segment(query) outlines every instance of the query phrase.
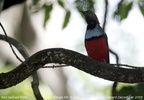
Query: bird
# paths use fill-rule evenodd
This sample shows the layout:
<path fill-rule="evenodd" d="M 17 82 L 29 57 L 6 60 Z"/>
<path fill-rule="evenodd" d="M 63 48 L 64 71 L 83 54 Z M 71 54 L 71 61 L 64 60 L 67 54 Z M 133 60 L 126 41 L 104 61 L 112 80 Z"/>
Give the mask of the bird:
<path fill-rule="evenodd" d="M 94 12 L 90 10 L 86 10 L 88 11 L 81 11 L 84 16 L 87 23 L 87 26 L 85 34 L 85 46 L 88 56 L 98 61 L 106 63 L 109 63 L 109 52 L 108 39 L 106 34 L 100 25 L 98 18 Z"/>

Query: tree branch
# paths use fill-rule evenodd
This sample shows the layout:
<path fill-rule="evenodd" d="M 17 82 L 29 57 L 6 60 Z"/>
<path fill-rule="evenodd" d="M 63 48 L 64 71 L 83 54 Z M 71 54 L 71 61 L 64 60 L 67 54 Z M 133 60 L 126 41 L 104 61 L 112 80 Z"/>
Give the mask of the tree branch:
<path fill-rule="evenodd" d="M 81 54 L 74 51 L 69 50 L 60 48 L 54 48 L 50 49 L 47 49 L 40 51 L 36 53 L 30 57 L 25 61 L 18 66 L 18 67 L 11 71 L 6 73 L 1 73 L 0 76 L 0 89 L 2 89 L 10 87 L 19 83 L 24 80 L 37 70 L 42 67 L 46 64 L 50 63 L 54 63 L 65 64 L 73 66 L 78 69 L 90 74 L 107 80 L 120 82 L 129 83 L 133 83 L 144 82 L 144 68 L 130 69 L 122 68 L 118 67 L 114 67 L 113 65 L 105 63 L 100 63 L 102 62 L 97 61 L 86 56 Z"/>
<path fill-rule="evenodd" d="M 105 30 L 106 23 L 107 19 L 108 7 L 108 0 L 105 0 L 105 8 L 104 19 L 103 26 L 103 30 Z"/>
<path fill-rule="evenodd" d="M 23 46 L 24 45 L 22 45 L 16 40 L 12 38 L 9 37 L 5 38 L 7 37 L 1 34 L 0 35 L 0 40 L 2 40 L 7 42 L 11 41 L 10 42 L 11 44 L 16 47 L 20 54 L 21 54 L 26 60 L 29 56 L 27 52 Z M 8 40 L 9 40 L 10 41 L 8 41 Z"/>
<path fill-rule="evenodd" d="M 1 22 L 0 21 L 0 26 L 2 29 L 5 35 L 6 40 L 8 43 L 12 51 L 17 59 L 21 62 L 23 62 L 17 55 L 14 49 L 13 48 L 13 47 L 9 40 L 6 32 Z"/>
<path fill-rule="evenodd" d="M 26 59 L 28 59 L 29 56 L 27 52 L 23 46 L 24 45 L 22 45 L 16 40 L 12 38 L 8 37 L 7 38 L 7 34 L 6 36 L 0 34 L 0 40 L 2 40 L 7 42 L 11 41 L 9 42 L 14 46 L 15 46 L 22 56 Z M 32 84 L 32 88 L 35 96 L 37 99 L 38 100 L 43 100 L 43 97 L 42 97 L 38 87 L 39 85 L 39 81 L 38 77 L 37 72 L 36 72 L 32 74 L 33 82 L 30 84 Z"/>
<path fill-rule="evenodd" d="M 42 96 L 38 87 L 39 87 L 39 80 L 37 72 L 35 72 L 32 74 L 33 80 L 31 83 L 33 91 L 34 94 L 37 100 L 44 100 Z"/>

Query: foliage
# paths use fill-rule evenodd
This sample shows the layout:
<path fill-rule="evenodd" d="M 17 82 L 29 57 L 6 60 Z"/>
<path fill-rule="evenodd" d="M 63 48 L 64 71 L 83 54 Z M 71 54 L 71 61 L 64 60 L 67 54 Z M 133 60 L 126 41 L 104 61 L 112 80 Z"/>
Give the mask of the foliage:
<path fill-rule="evenodd" d="M 118 19 L 116 20 L 123 21 L 121 20 L 126 19 L 129 13 L 132 9 L 132 7 L 134 4 L 138 5 L 141 12 L 144 17 L 144 0 L 138 0 L 138 2 L 135 2 L 135 0 L 120 0 L 120 1 L 117 6 L 117 8 L 114 13 L 113 16 L 114 14 L 114 18 Z"/>
<path fill-rule="evenodd" d="M 44 28 L 46 26 L 46 22 L 49 20 L 51 11 L 52 11 L 53 7 L 53 5 L 52 4 L 48 5 L 45 4 L 43 7 L 45 11 L 44 24 Z"/>
<path fill-rule="evenodd" d="M 65 28 L 67 25 L 69 21 L 71 13 L 69 12 L 71 11 L 66 11 L 66 14 L 64 19 L 65 19 L 63 24 L 63 28 Z"/>
<path fill-rule="evenodd" d="M 133 3 L 132 1 L 129 2 L 125 0 L 121 0 L 118 4 L 118 6 L 115 12 L 114 13 L 114 17 L 121 21 L 126 18 L 127 18 L 128 14 L 132 7 Z"/>
<path fill-rule="evenodd" d="M 65 4 L 64 4 L 63 0 L 58 0 L 58 4 L 63 8 L 65 8 Z"/>
<path fill-rule="evenodd" d="M 120 0 L 118 4 L 117 3 L 117 7 L 116 9 L 113 13 L 114 18 L 121 22 L 123 20 L 127 18 L 129 14 L 129 13 L 132 9 L 134 4 L 137 5 L 138 5 L 139 9 L 144 17 L 144 0 L 138 0 L 137 2 L 134 0 Z M 96 4 L 96 0 L 76 0 L 73 2 L 74 3 L 69 5 L 77 5 L 75 6 L 78 12 L 81 13 L 80 11 L 83 10 L 87 10 L 89 9 L 95 11 L 95 9 L 94 5 Z M 57 4 L 62 7 L 65 11 L 66 12 L 63 23 L 62 27 L 63 29 L 68 25 L 71 14 L 70 7 L 66 7 L 67 4 L 68 6 L 69 1 L 67 0 L 68 1 L 62 0 L 57 0 Z M 42 7 L 42 10 L 43 8 L 45 12 L 44 15 L 45 13 L 44 18 L 44 26 L 45 28 L 46 24 L 48 21 L 50 17 L 50 14 L 53 9 L 53 4 L 54 6 L 55 2 L 48 2 L 44 1 L 46 2 L 40 1 L 44 3 L 43 4 L 37 11 L 40 11 Z M 40 2 L 39 4 L 40 0 L 33 0 L 33 5 L 35 6 L 40 4 Z"/>
<path fill-rule="evenodd" d="M 144 96 L 143 92 L 144 88 L 144 84 L 142 83 L 135 85 L 126 85 L 122 86 L 120 90 L 118 90 L 119 98 L 122 97 L 120 98 L 124 98 L 124 100 L 129 100 L 127 99 L 132 100 L 144 100 Z"/>
<path fill-rule="evenodd" d="M 138 4 L 141 12 L 143 15 L 144 17 L 144 0 L 139 0 Z"/>
<path fill-rule="evenodd" d="M 48 2 L 44 1 L 46 2 L 41 1 L 43 5 L 39 6 L 41 7 L 37 6 L 40 5 L 40 0 L 33 0 L 33 8 L 35 8 L 34 12 L 39 12 L 37 11 L 43 10 L 45 11 L 44 16 L 44 27 L 45 27 L 47 22 L 48 22 L 50 18 L 50 14 L 53 9 L 53 4 L 54 6 L 55 2 Z M 90 9 L 94 11 L 95 10 L 94 8 L 95 0 L 75 0 L 77 1 L 73 2 L 73 5 L 76 5 L 76 8 L 79 13 L 80 13 L 80 10 L 84 10 L 85 8 L 85 10 Z M 70 8 L 66 7 L 68 0 L 66 3 L 65 0 L 57 0 L 57 4 L 62 7 L 65 11 L 65 15 L 62 27 L 63 29 L 68 25 L 70 17 L 71 17 L 71 13 Z"/>

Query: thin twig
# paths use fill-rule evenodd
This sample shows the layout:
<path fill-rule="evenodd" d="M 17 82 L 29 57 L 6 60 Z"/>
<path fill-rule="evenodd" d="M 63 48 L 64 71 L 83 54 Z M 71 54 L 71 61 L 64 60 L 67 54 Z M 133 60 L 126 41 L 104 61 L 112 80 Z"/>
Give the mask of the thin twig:
<path fill-rule="evenodd" d="M 5 38 L 7 37 L 1 34 L 0 35 L 0 40 L 3 40 L 8 42 L 9 43 L 8 41 L 10 41 L 10 42 L 19 52 L 25 59 L 25 60 L 28 59 L 29 56 L 27 52 L 21 43 L 14 39 L 9 37 Z M 32 84 L 32 88 L 35 96 L 37 100 L 43 100 L 43 98 L 40 92 L 39 91 L 39 87 L 38 89 L 39 85 L 39 81 L 37 80 L 39 80 L 37 76 L 37 72 L 36 71 L 33 75 L 32 73 L 33 82 L 30 84 Z M 29 66 L 26 62 L 25 65 Z"/>
<path fill-rule="evenodd" d="M 136 66 L 138 67 L 126 64 L 110 64 L 112 65 L 121 67 L 119 66 L 122 66 L 130 68 L 144 68 L 143 66 Z"/>
<path fill-rule="evenodd" d="M 105 8 L 104 19 L 103 26 L 103 30 L 105 30 L 105 26 L 106 26 L 107 19 L 108 7 L 108 0 L 105 0 Z"/>
<path fill-rule="evenodd" d="M 104 16 L 103 29 L 105 30 L 107 20 L 108 8 L 108 0 L 105 0 L 105 12 Z M 114 94 L 117 94 L 117 92 L 116 88 L 118 84 L 117 82 L 114 82 L 112 88 L 112 96 L 114 92 Z M 117 64 L 118 67 L 119 61 L 119 57 L 118 56 L 113 50 L 109 49 L 110 52 L 115 55 Z"/>
<path fill-rule="evenodd" d="M 70 65 L 54 65 L 52 66 L 44 66 L 41 68 L 55 68 L 62 67 L 66 67 Z"/>
<path fill-rule="evenodd" d="M 44 100 L 42 96 L 38 87 L 39 85 L 39 80 L 37 72 L 36 72 L 32 74 L 33 78 L 33 81 L 31 83 L 34 94 L 37 100 Z"/>
<path fill-rule="evenodd" d="M 131 68 L 144 68 L 143 66 L 136 66 L 138 67 L 126 64 L 110 64 L 114 66 L 120 66 L 118 67 L 123 66 L 125 67 L 123 68 L 128 68 L 126 67 Z M 71 66 L 69 65 L 54 65 L 52 66 L 43 66 L 40 68 L 53 68 L 64 67 Z"/>
<path fill-rule="evenodd" d="M 119 94 L 116 89 L 117 87 L 118 82 L 114 82 L 112 86 L 112 96 L 115 97 L 119 95 Z M 115 100 L 119 100 L 116 98 L 112 99 Z"/>
<path fill-rule="evenodd" d="M 7 33 L 6 32 L 1 22 L 0 21 L 0 25 L 6 37 L 6 39 L 8 42 L 13 53 L 20 62 L 23 62 L 18 56 L 15 51 L 12 45 L 8 39 Z"/>
<path fill-rule="evenodd" d="M 6 42 L 10 41 L 10 42 L 18 51 L 23 57 L 24 59 L 28 59 L 29 55 L 28 53 L 22 44 L 21 44 L 16 40 L 10 37 L 7 37 L 7 40 L 6 37 L 7 36 L 0 34 L 0 40 L 6 41 Z"/>
<path fill-rule="evenodd" d="M 110 49 L 109 48 L 109 52 L 113 54 L 116 58 L 116 62 L 118 68 L 119 66 L 119 57 L 117 53 Z"/>

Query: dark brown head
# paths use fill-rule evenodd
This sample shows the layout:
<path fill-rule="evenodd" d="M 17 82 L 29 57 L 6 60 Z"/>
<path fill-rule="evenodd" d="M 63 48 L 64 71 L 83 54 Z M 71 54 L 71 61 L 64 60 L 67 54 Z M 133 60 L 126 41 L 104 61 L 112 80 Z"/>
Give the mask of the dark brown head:
<path fill-rule="evenodd" d="M 98 19 L 95 13 L 89 10 L 85 11 L 81 11 L 84 15 L 87 23 L 89 27 L 95 27 L 97 23 L 98 25 L 99 23 Z"/>

